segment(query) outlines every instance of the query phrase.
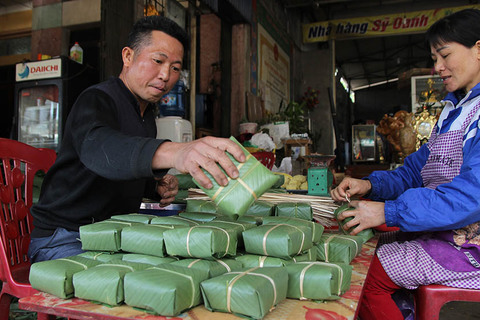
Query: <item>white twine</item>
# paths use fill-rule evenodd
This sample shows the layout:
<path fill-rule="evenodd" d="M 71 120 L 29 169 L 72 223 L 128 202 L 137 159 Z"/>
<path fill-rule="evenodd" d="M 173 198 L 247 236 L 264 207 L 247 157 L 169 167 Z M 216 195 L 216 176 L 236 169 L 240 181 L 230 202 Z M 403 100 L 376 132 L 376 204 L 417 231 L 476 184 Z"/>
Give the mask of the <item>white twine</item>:
<path fill-rule="evenodd" d="M 230 236 L 228 232 L 222 228 L 215 226 L 204 226 L 200 225 L 198 226 L 194 226 L 190 228 L 187 234 L 187 252 L 190 257 L 193 257 L 191 253 L 190 252 L 190 244 L 189 246 L 190 235 L 193 229 L 196 228 L 212 228 L 220 230 L 226 234 L 227 236 L 227 246 L 223 255 L 223 256 L 227 255 L 230 245 Z"/>
<path fill-rule="evenodd" d="M 83 267 L 85 271 L 87 268 L 88 270 L 88 266 L 77 261 L 72 260 L 64 258 L 58 258 L 60 259 L 56 259 L 58 260 L 70 262 L 77 264 Z"/>
<path fill-rule="evenodd" d="M 258 269 L 261 267 L 255 267 L 240 273 L 232 279 L 231 279 L 227 288 L 227 310 L 230 314 L 231 312 L 231 296 L 233 285 L 242 277 L 246 275 L 260 276 L 267 279 L 271 284 L 273 288 L 274 298 L 272 304 L 272 306 L 268 309 L 271 310 L 274 308 L 277 298 L 277 291 L 275 283 L 273 279 L 263 274 L 255 273 L 251 272 Z M 238 272 L 232 272 L 228 274 L 235 274 Z"/>
<path fill-rule="evenodd" d="M 115 267 L 126 268 L 130 270 L 132 272 L 136 270 L 133 267 L 125 265 L 115 264 L 101 264 L 96 266 L 97 267 Z"/>
<path fill-rule="evenodd" d="M 180 273 L 172 270 L 155 267 L 148 268 L 150 269 L 154 269 L 168 272 L 187 278 L 190 282 L 192 291 L 191 302 L 189 308 L 193 307 L 194 304 L 195 290 L 196 292 L 195 287 L 193 279 L 191 276 Z"/>
<path fill-rule="evenodd" d="M 341 291 L 344 275 L 343 270 L 339 265 L 332 263 L 322 262 L 316 261 L 318 262 L 300 262 L 300 264 L 304 264 L 307 263 L 312 264 L 308 267 L 310 267 L 313 265 L 324 265 L 332 267 L 338 269 L 340 281 L 338 281 L 338 286 L 337 295 L 340 296 L 342 292 Z"/>
<path fill-rule="evenodd" d="M 287 224 L 277 224 L 268 230 L 265 234 L 263 238 L 262 245 L 264 255 L 268 255 L 266 248 L 266 241 L 269 234 L 272 231 L 276 228 L 280 226 L 285 226 L 292 227 L 296 229 L 302 233 L 302 239 L 301 244 L 299 250 L 296 255 L 298 255 L 302 252 L 304 244 L 305 238 L 305 233 L 299 228 L 295 226 Z"/>

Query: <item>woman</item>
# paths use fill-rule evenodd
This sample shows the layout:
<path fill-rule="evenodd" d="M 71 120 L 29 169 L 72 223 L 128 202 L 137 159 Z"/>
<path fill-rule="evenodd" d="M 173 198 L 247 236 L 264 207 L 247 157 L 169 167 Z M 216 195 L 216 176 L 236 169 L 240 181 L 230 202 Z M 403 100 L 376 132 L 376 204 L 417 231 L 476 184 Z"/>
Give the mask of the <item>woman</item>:
<path fill-rule="evenodd" d="M 419 286 L 433 283 L 462 288 L 480 289 L 480 129 L 480 23 L 480 10 L 468 9 L 457 12 L 438 21 L 429 28 L 426 35 L 426 41 L 430 47 L 436 71 L 442 79 L 448 94 L 444 100 L 446 104 L 427 144 L 405 159 L 403 166 L 394 171 L 377 171 L 362 180 L 345 178 L 331 194 L 333 199 L 339 201 L 354 195 L 366 197 L 374 201 L 352 201 L 351 205 L 356 209 L 342 213 L 340 219 L 355 217 L 343 227 L 349 229 L 356 226 L 351 234 L 356 234 L 362 230 L 384 224 L 400 227 L 401 231 L 422 233 L 410 235 L 410 241 L 398 241 L 382 245 L 372 263 L 360 308 L 360 319 L 404 319 L 390 295 L 401 288 L 415 289 Z"/>

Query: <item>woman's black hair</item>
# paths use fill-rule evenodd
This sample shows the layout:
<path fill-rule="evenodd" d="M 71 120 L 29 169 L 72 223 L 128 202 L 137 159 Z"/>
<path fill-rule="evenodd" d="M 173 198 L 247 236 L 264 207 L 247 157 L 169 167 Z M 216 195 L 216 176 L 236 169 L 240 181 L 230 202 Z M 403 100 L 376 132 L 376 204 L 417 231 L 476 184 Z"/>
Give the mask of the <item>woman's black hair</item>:
<path fill-rule="evenodd" d="M 183 46 L 185 52 L 188 47 L 188 35 L 178 24 L 171 20 L 165 17 L 161 16 L 157 16 L 153 15 L 144 17 L 136 22 L 133 27 L 129 35 L 128 39 L 127 46 L 135 50 L 139 49 L 150 40 L 151 32 L 155 30 L 163 32 L 173 37 L 179 41 Z"/>
<path fill-rule="evenodd" d="M 437 21 L 427 30 L 425 38 L 426 46 L 429 49 L 431 45 L 435 47 L 441 44 L 449 42 L 455 42 L 463 45 L 469 48 L 473 47 L 478 40 L 480 40 L 480 10 L 476 9 L 465 9 L 447 16 Z"/>

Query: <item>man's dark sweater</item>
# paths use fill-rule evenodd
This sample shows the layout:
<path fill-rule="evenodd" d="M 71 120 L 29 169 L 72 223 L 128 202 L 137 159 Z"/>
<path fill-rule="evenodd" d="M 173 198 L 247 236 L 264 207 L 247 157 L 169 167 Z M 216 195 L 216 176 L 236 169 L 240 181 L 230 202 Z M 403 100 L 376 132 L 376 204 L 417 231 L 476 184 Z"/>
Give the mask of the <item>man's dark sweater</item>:
<path fill-rule="evenodd" d="M 152 197 L 155 193 L 155 184 L 154 177 L 162 177 L 167 170 L 152 171 L 151 163 L 154 153 L 163 140 L 156 140 L 156 126 L 153 106 L 148 106 L 142 118 L 137 100 L 118 77 L 88 88 L 79 96 L 68 117 L 65 128 L 63 141 L 55 163 L 48 172 L 42 186 L 39 202 L 31 208 L 35 227 L 31 237 L 43 237 L 51 235 L 59 227 L 78 232 L 79 226 L 106 219 L 115 214 L 137 212 L 144 196 Z"/>

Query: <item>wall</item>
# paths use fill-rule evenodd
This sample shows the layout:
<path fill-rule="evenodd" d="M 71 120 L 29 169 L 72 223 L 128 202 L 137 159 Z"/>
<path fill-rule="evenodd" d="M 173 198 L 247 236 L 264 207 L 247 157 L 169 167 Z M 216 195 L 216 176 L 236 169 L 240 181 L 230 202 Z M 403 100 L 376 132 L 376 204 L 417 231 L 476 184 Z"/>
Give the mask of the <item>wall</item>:
<path fill-rule="evenodd" d="M 210 93 L 211 89 L 209 86 L 212 79 L 212 64 L 220 62 L 220 47 L 221 25 L 221 20 L 214 14 L 205 14 L 200 16 L 199 23 L 199 80 L 200 78 L 198 93 L 205 94 Z"/>
<path fill-rule="evenodd" d="M 6 14 L 1 16 L 0 21 L 0 35 L 7 35 L 16 34 L 22 32 L 30 32 L 32 25 L 32 10 L 25 10 L 27 11 L 14 12 Z"/>
<path fill-rule="evenodd" d="M 204 110 L 199 111 L 203 113 L 206 120 L 202 127 L 208 129 L 208 134 L 219 136 L 221 135 L 222 108 L 221 103 L 222 94 L 221 85 L 222 78 L 221 61 L 221 51 L 222 21 L 216 14 L 202 14 L 197 20 L 199 25 L 198 30 L 198 78 L 198 82 L 197 93 L 204 95 L 205 99 Z M 199 132 L 196 136 L 200 136 Z"/>
<path fill-rule="evenodd" d="M 97 0 L 84 0 L 80 1 L 69 1 L 63 3 L 62 18 L 62 24 L 64 27 L 69 26 L 98 22 L 101 20 L 101 1 Z"/>
<path fill-rule="evenodd" d="M 101 19 L 101 0 L 79 0 L 64 2 L 60 0 L 35 0 L 33 4 L 32 29 L 31 59 L 36 60 L 39 53 L 53 56 L 64 55 L 68 56 L 70 44 L 69 41 L 69 27 L 95 23 L 99 23 Z"/>
<path fill-rule="evenodd" d="M 333 124 L 331 114 L 330 104 L 328 96 L 328 88 L 331 87 L 332 69 L 330 58 L 331 52 L 328 45 L 322 44 L 304 45 L 302 38 L 302 16 L 297 12 L 284 10 L 275 1 L 259 1 L 264 5 L 270 19 L 281 30 L 288 35 L 288 40 L 290 47 L 291 82 L 290 91 L 290 100 L 296 101 L 300 101 L 301 97 L 308 87 L 320 90 L 320 102 L 313 112 L 309 114 L 312 125 L 312 133 L 313 147 L 311 151 L 326 154 L 332 154 L 334 150 L 333 137 Z"/>
<path fill-rule="evenodd" d="M 330 103 L 328 93 L 328 88 L 331 87 L 331 75 L 330 50 L 325 49 L 321 50 L 299 52 L 293 60 L 297 63 L 295 82 L 296 80 L 298 90 L 295 98 L 298 102 L 305 91 L 309 87 L 320 90 L 319 103 L 315 109 L 310 114 L 311 119 L 314 143 L 314 151 L 319 153 L 328 154 L 332 154 L 333 150 L 333 142 L 332 121 Z"/>
<path fill-rule="evenodd" d="M 249 87 L 249 68 L 250 50 L 249 41 L 250 29 L 248 24 L 238 24 L 233 26 L 232 34 L 232 74 L 231 97 L 231 112 L 230 116 L 231 128 L 231 134 L 236 136 L 240 133 L 238 129 L 242 118 L 245 116 L 246 97 L 246 93 Z"/>
<path fill-rule="evenodd" d="M 5 41 L 11 41 L 20 38 L 27 38 L 26 43 L 29 43 L 30 39 L 32 24 L 32 10 L 24 10 L 26 11 L 13 12 L 0 15 L 0 37 Z M 28 48 L 26 48 L 20 53 L 15 50 L 6 50 L 10 47 L 4 44 L 7 48 L 4 47 L 0 56 L 0 66 L 5 65 L 11 65 L 19 62 L 25 59 L 30 59 L 30 54 Z"/>

